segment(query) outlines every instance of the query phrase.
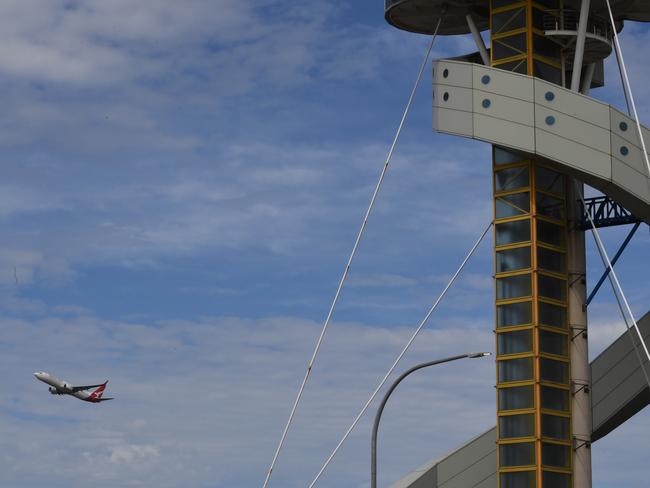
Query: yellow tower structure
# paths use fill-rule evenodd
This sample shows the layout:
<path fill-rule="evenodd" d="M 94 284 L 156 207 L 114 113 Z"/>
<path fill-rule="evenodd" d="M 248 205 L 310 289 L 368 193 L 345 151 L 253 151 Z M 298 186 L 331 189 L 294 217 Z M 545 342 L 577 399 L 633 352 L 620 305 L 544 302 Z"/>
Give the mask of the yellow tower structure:
<path fill-rule="evenodd" d="M 494 147 L 495 281 L 497 348 L 497 431 L 499 480 L 502 487 L 571 486 L 571 427 L 570 342 L 567 306 L 568 288 L 567 255 L 566 177 L 540 164 Z"/>
<path fill-rule="evenodd" d="M 434 63 L 434 128 L 439 131 L 492 143 L 494 221 L 497 448 L 496 484 L 501 488 L 591 488 L 592 411 L 587 335 L 586 274 L 583 211 L 579 205 L 584 181 L 604 192 L 610 205 L 625 205 L 641 218 L 650 220 L 650 187 L 640 151 L 633 152 L 628 145 L 644 146 L 629 135 L 633 122 L 615 109 L 586 97 L 591 87 L 603 84 L 603 60 L 612 53 L 613 33 L 605 0 L 386 0 L 386 21 L 398 28 L 413 32 L 443 35 L 472 34 L 479 52 Z M 650 21 L 650 3 L 645 0 L 611 0 L 616 30 L 622 29 L 624 20 Z M 489 31 L 489 48 L 485 44 L 480 31 Z"/>
<path fill-rule="evenodd" d="M 495 285 L 497 348 L 497 451 L 499 485 L 503 488 L 546 486 L 560 488 L 572 486 L 572 448 L 569 325 L 568 320 L 567 222 L 566 201 L 568 178 L 532 159 L 495 147 L 493 151 L 495 239 Z M 545 36 L 543 24 L 550 14 L 559 16 L 559 2 L 555 0 L 532 1 L 490 0 L 491 65 L 499 68 L 533 76 L 558 84 L 563 81 L 560 45 Z"/>

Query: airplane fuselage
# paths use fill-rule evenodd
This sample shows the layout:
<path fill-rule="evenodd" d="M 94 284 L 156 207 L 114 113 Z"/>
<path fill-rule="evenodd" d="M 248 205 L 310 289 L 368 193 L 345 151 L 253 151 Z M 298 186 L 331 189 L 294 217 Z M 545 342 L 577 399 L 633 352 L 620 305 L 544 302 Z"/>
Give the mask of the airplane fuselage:
<path fill-rule="evenodd" d="M 75 386 L 68 382 L 57 378 L 54 376 L 46 372 L 41 371 L 33 374 L 39 380 L 49 385 L 48 391 L 54 395 L 69 395 L 84 401 L 95 403 L 98 403 L 102 401 L 109 400 L 109 398 L 103 399 L 102 396 L 107 382 L 100 385 L 93 385 L 85 387 L 81 387 Z M 87 391 L 94 388 L 97 389 L 93 391 Z"/>

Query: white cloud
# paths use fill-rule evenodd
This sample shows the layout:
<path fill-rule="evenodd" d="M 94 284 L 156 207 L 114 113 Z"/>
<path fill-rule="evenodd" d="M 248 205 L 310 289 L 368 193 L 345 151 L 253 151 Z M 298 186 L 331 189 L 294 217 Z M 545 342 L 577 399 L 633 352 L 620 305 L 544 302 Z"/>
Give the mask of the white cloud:
<path fill-rule="evenodd" d="M 262 319 L 216 318 L 199 321 L 169 321 L 150 324 L 105 321 L 86 315 L 61 319 L 23 320 L 2 319 L 3 341 L 0 368 L 15 373 L 5 377 L 4 396 L 0 401 L 0 452 L 13 453 L 11 470 L 3 470 L 0 480 L 8 487 L 22 480 L 47 478 L 55 486 L 81 478 L 99 487 L 130 483 L 145 486 L 249 486 L 261 481 L 318 331 L 318 324 L 292 316 Z M 337 321 L 333 322 L 275 474 L 274 483 L 288 488 L 304 486 L 317 470 L 410 334 L 411 327 L 381 328 Z M 393 480 L 494 425 L 494 363 L 489 359 L 464 361 L 423 371 L 404 382 L 390 401 L 381 428 L 381 463 L 383 480 Z M 398 370 L 417 362 L 473 350 L 491 350 L 494 338 L 488 325 L 469 328 L 460 326 L 426 329 Z M 367 444 L 373 406 L 323 479 L 321 486 L 362 486 L 366 479 Z M 45 368 L 73 383 L 109 379 L 109 393 L 117 399 L 101 405 L 85 404 L 71 398 L 52 397 L 30 374 L 34 368 Z M 643 427 L 647 411 L 631 421 Z M 29 483 L 20 486 L 41 486 L 41 482 Z M 633 454 L 627 464 L 642 454 Z M 60 450 L 63 435 L 66 448 Z"/>
<path fill-rule="evenodd" d="M 147 445 L 122 445 L 111 448 L 110 461 L 116 464 L 129 464 L 136 463 L 140 464 L 148 459 L 159 457 L 159 449 L 153 446 Z"/>
<path fill-rule="evenodd" d="M 74 278 L 77 267 L 110 262 L 130 266 L 154 266 L 164 258 L 215 249 L 260 248 L 286 256 L 318 246 L 332 249 L 334 232 L 356 226 L 387 148 L 373 137 L 342 144 L 328 141 L 296 143 L 293 137 L 260 139 L 245 131 L 232 138 L 227 132 L 245 112 L 242 128 L 255 123 L 277 126 L 293 123 L 279 110 L 295 110 L 293 124 L 301 125 L 307 103 L 316 113 L 303 118 L 318 119 L 318 106 L 292 92 L 298 88 L 322 91 L 321 84 L 364 80 L 367 84 L 389 62 L 419 58 L 423 39 L 376 27 L 374 23 L 342 22 L 353 6 L 333 6 L 314 1 L 293 5 L 275 1 L 226 0 L 217 3 L 200 0 L 180 3 L 168 0 L 152 2 L 4 1 L 0 10 L 0 69 L 7 87 L 0 96 L 4 109 L 0 122 L 0 143 L 5 149 L 8 179 L 0 192 L 0 222 L 11 229 L 11 245 L 4 245 L 10 255 L 17 249 L 40 257 L 21 271 L 25 282 Z M 393 165 L 412 172 L 392 175 L 386 201 L 404 200 L 404 195 L 436 189 L 436 184 L 451 185 L 468 175 L 450 156 L 432 163 L 432 151 L 421 146 L 408 154 L 400 153 Z M 438 229 L 450 236 L 454 231 L 469 232 L 488 214 L 463 213 L 456 202 L 413 203 L 400 218 L 401 231 L 432 228 L 430 218 L 435 215 Z M 395 204 L 378 208 L 378 219 L 394 213 Z M 448 46 L 443 39 L 441 49 L 457 49 Z M 46 233 L 47 239 L 33 238 Z"/>
<path fill-rule="evenodd" d="M 217 486 L 249 485 L 262 476 L 287 405 L 318 328 L 309 321 L 288 317 L 252 321 L 233 318 L 211 319 L 201 322 L 176 321 L 154 324 L 108 322 L 85 316 L 27 321 L 3 320 L 5 350 L 1 360 L 3 369 L 15 371 L 3 388 L 20 393 L 7 395 L 0 402 L 3 429 L 0 450 L 19 445 L 12 470 L 3 472 L 5 486 L 30 476 L 47 476 L 55 484 L 76 473 L 98 486 L 113 486 L 126 480 L 157 486 L 175 486 L 183 482 L 202 487 L 217 479 Z M 334 323 L 278 470 L 277 483 L 283 486 L 302 486 L 371 389 L 407 337 L 407 329 L 377 329 L 351 323 Z M 491 422 L 492 403 L 466 402 L 463 397 L 491 399 L 491 365 L 486 361 L 484 374 L 465 376 L 471 365 L 461 365 L 413 378 L 390 406 L 393 413 L 407 408 L 412 416 L 387 420 L 384 432 L 389 435 L 397 429 L 415 437 L 417 446 L 429 446 L 416 457 L 425 459 L 434 452 L 420 423 L 427 418 L 433 429 L 448 429 L 431 420 L 429 403 L 441 414 L 454 409 L 467 415 L 465 427 L 447 433 L 458 442 Z M 53 397 L 29 376 L 37 365 L 75 383 L 109 378 L 109 393 L 117 399 L 102 405 L 88 405 L 70 398 Z M 493 341 L 491 332 L 437 330 L 425 332 L 407 362 L 456 352 L 469 347 L 480 348 Z M 391 471 L 394 477 L 411 466 L 406 454 L 418 452 L 415 445 L 408 449 L 396 446 L 387 450 L 403 462 Z M 66 449 L 53 458 L 45 453 L 59 443 L 63 432 L 75 431 L 75 435 L 66 435 Z M 363 470 L 344 468 L 345 474 L 364 479 Z M 351 445 L 366 438 L 367 420 Z M 299 463 L 294 462 L 299 451 L 310 452 Z M 110 465 L 127 466 L 127 470 L 115 471 Z M 45 458 L 36 466 L 27 460 Z M 360 452 L 353 455 L 361 461 L 365 456 Z M 334 469 L 332 480 L 341 479 Z"/>
<path fill-rule="evenodd" d="M 0 134 L 4 173 L 0 194 L 0 305 L 6 314 L 0 322 L 0 368 L 4 371 L 0 406 L 0 485 L 5 486 L 187 486 L 248 487 L 261 483 L 321 323 L 296 316 L 320 317 L 325 286 L 334 287 L 366 206 L 426 41 L 383 27 L 380 7 L 368 18 L 357 4 L 236 0 L 51 1 L 7 0 L 0 5 Z M 405 341 L 416 322 L 491 217 L 489 148 L 430 133 L 430 97 L 423 83 L 341 303 L 274 478 L 276 486 L 299 487 L 309 481 Z M 494 424 L 493 363 L 461 363 L 416 375 L 398 389 L 382 425 L 381 476 L 392 480 Z M 444 303 L 403 364 L 473 349 L 492 349 L 491 253 L 485 245 L 465 278 Z M 369 418 L 364 420 L 319 486 L 365 486 Z M 51 396 L 30 375 L 36 369 L 47 369 L 77 383 L 107 378 L 113 401 L 98 406 Z M 647 411 L 633 420 L 638 433 L 602 447 L 612 472 L 596 471 L 607 483 L 629 469 L 628 487 L 634 487 L 647 433 Z M 618 335 L 615 309 L 592 308 L 592 354 Z M 643 106 L 646 33 L 628 27 L 633 81 Z M 621 272 L 635 304 L 648 303 L 643 265 L 621 261 Z M 474 49 L 466 38 L 438 39 L 435 56 L 457 55 Z M 228 309 L 229 302 L 242 301 L 249 317 L 198 318 L 208 310 Z M 160 306 L 172 309 L 176 320 L 155 321 L 145 318 Z M 134 268 L 152 273 L 120 296 Z M 644 256 L 647 237 L 637 237 L 629 252 Z M 208 285 L 193 280 L 201 273 L 210 277 Z M 177 282 L 179 268 L 188 282 Z M 289 312 L 272 318 L 278 307 Z"/>

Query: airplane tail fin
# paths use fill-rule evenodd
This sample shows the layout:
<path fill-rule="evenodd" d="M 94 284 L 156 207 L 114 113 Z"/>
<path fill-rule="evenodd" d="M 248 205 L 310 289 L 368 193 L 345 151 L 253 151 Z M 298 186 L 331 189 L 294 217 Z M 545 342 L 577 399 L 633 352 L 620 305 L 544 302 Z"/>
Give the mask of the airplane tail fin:
<path fill-rule="evenodd" d="M 109 399 L 102 399 L 102 396 L 105 390 L 108 380 L 107 380 L 95 390 L 90 394 L 90 399 L 93 401 L 97 401 L 97 402 Z"/>

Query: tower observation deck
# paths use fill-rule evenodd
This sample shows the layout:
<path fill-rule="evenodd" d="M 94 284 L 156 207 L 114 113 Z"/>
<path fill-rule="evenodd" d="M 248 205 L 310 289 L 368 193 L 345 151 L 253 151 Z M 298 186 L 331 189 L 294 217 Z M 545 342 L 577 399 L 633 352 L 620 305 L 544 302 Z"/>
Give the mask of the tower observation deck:
<path fill-rule="evenodd" d="M 433 63 L 433 127 L 439 132 L 475 139 L 492 144 L 495 274 L 496 396 L 497 485 L 501 488 L 591 488 L 592 401 L 587 332 L 585 239 L 579 202 L 584 182 L 599 190 L 646 223 L 650 223 L 650 180 L 636 121 L 620 111 L 588 96 L 590 89 L 604 84 L 603 61 L 612 53 L 614 32 L 605 0 L 385 0 L 385 18 L 392 26 L 414 33 L 431 34 L 446 35 L 473 34 L 479 52 Z M 620 33 L 626 20 L 650 22 L 650 2 L 646 0 L 610 0 L 616 31 Z M 485 46 L 480 32 L 489 30 L 490 46 Z M 650 142 L 650 130 L 641 128 L 643 139 Z"/>
<path fill-rule="evenodd" d="M 510 4 L 527 2 L 510 2 L 503 0 L 495 0 L 492 5 L 490 0 L 385 0 L 385 18 L 392 25 L 400 29 L 416 33 L 427 34 L 433 34 L 438 19 L 442 16 L 444 20 L 439 30 L 440 35 L 453 35 L 471 33 L 465 15 L 470 14 L 476 19 L 476 23 L 481 31 L 488 29 L 491 9 L 497 9 Z M 616 21 L 622 21 L 627 20 L 645 22 L 650 22 L 650 6 L 646 0 L 611 0 L 613 14 Z M 542 11 L 560 9 L 559 3 L 563 3 L 562 8 L 575 11 L 581 8 L 581 0 L 571 0 L 557 1 L 541 0 L 536 3 Z M 608 15 L 607 6 L 605 0 L 591 0 L 590 15 L 594 18 L 607 19 Z"/>

